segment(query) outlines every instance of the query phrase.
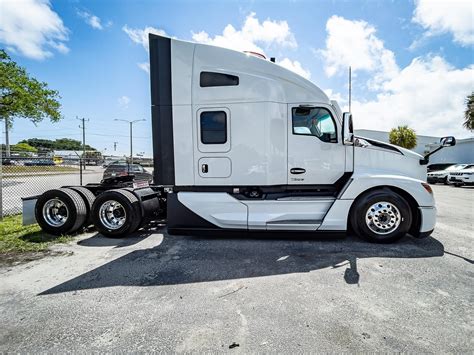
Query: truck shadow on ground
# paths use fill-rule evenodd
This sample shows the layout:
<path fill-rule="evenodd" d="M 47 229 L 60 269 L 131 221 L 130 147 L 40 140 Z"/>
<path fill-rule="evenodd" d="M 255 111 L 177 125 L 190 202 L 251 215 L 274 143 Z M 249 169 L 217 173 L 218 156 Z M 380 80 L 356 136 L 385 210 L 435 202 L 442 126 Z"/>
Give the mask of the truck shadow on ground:
<path fill-rule="evenodd" d="M 185 236 L 170 236 L 163 231 L 163 239 L 160 244 L 151 248 L 136 250 L 45 291 L 41 295 L 116 286 L 151 286 L 172 285 L 238 279 L 296 273 L 305 273 L 329 267 L 345 267 L 344 280 L 349 284 L 358 284 L 360 277 L 357 267 L 357 260 L 365 258 L 423 258 L 444 256 L 444 245 L 432 237 L 423 239 L 405 238 L 397 243 L 386 245 L 368 243 L 352 237 L 328 240 L 295 238 L 291 235 L 280 235 L 276 238 L 266 235 L 262 237 L 231 238 L 227 237 L 216 238 Z M 148 235 L 139 235 L 141 241 Z"/>

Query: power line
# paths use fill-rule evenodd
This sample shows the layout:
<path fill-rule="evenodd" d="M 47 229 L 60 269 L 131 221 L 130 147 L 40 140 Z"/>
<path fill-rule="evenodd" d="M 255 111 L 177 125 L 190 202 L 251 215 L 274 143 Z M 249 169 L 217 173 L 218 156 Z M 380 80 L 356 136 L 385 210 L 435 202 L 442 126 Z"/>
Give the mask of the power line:
<path fill-rule="evenodd" d="M 121 121 L 129 123 L 130 131 L 130 163 L 133 164 L 133 124 L 138 123 L 136 122 L 147 121 L 144 119 L 139 119 L 131 121 L 130 120 L 118 119 L 114 119 L 114 121 Z"/>
<path fill-rule="evenodd" d="M 84 170 L 85 168 L 85 163 L 86 154 L 85 144 L 86 146 L 85 139 L 85 128 L 86 130 L 85 123 L 87 121 L 89 121 L 89 119 L 86 120 L 85 118 L 78 118 L 76 115 L 76 119 L 82 121 L 82 125 L 83 126 L 79 125 L 79 128 L 82 128 L 83 144 L 83 153 L 82 160 L 83 158 Z M 82 185 L 82 169 L 81 167 L 80 182 L 81 187 Z"/>
<path fill-rule="evenodd" d="M 115 135 L 103 134 L 99 134 L 89 133 L 89 135 L 98 136 L 115 137 L 125 137 L 129 138 L 129 136 L 125 135 L 119 135 L 113 134 Z M 134 138 L 148 139 L 152 139 L 151 138 L 150 136 L 134 136 Z"/>

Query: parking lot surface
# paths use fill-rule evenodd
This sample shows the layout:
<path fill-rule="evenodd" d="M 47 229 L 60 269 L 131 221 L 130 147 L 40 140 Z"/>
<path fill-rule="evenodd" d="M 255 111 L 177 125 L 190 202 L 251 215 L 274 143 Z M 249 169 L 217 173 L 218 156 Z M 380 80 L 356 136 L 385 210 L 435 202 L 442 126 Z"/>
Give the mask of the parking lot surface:
<path fill-rule="evenodd" d="M 21 212 L 22 208 L 22 198 L 39 195 L 50 189 L 55 189 L 63 186 L 80 185 L 80 175 L 79 170 L 63 173 L 48 173 L 31 175 L 25 174 L 19 174 L 2 179 L 0 193 L 3 193 L 3 210 L 4 214 L 13 214 Z M 83 184 L 92 183 L 99 183 L 102 179 L 104 168 L 95 166 L 88 166 L 83 173 Z"/>
<path fill-rule="evenodd" d="M 169 236 L 161 229 L 125 239 L 107 239 L 94 233 L 81 236 L 74 243 L 54 248 L 62 254 L 20 265 L 0 268 L 0 352 L 127 351 L 200 352 L 204 351 L 249 352 L 332 352 L 350 351 L 469 352 L 474 351 L 473 293 L 474 260 L 473 246 L 474 189 L 438 185 L 434 187 L 438 210 L 438 223 L 432 237 L 419 240 L 410 237 L 391 245 L 370 244 L 351 237 L 343 239 L 294 239 L 291 234 L 275 238 L 270 234 L 258 238 Z"/>

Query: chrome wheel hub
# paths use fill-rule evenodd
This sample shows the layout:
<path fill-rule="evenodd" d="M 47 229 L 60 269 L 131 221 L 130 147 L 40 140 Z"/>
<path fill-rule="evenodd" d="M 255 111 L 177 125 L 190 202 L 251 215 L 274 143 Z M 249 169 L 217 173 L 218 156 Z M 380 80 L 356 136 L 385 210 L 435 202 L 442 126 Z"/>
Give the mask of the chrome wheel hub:
<path fill-rule="evenodd" d="M 383 202 L 378 202 L 370 206 L 366 213 L 366 224 L 370 230 L 377 234 L 381 235 L 385 235 L 390 233 L 397 229 L 401 222 L 401 215 L 399 210 L 396 206 L 391 203 L 382 201 Z"/>
<path fill-rule="evenodd" d="M 69 212 L 67 207 L 64 202 L 57 198 L 49 199 L 43 206 L 42 212 L 44 221 L 49 225 L 55 227 L 59 227 L 65 224 L 68 218 Z"/>
<path fill-rule="evenodd" d="M 105 202 L 100 206 L 99 213 L 99 217 L 102 224 L 107 228 L 112 230 L 116 230 L 123 226 L 126 220 L 126 214 L 125 210 L 122 205 L 118 201 L 110 200 Z"/>

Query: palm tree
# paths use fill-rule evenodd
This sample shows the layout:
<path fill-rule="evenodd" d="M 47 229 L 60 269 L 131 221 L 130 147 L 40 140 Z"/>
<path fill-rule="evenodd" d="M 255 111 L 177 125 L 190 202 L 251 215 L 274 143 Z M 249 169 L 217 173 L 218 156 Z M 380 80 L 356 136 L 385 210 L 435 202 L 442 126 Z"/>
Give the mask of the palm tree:
<path fill-rule="evenodd" d="M 470 92 L 472 93 L 466 97 L 466 109 L 464 114 L 464 118 L 465 120 L 463 124 L 463 127 L 471 131 L 474 131 L 474 92 Z"/>
<path fill-rule="evenodd" d="M 416 134 L 414 130 L 405 125 L 406 126 L 399 126 L 391 130 L 389 134 L 389 139 L 390 143 L 400 146 L 407 149 L 413 149 L 417 144 L 417 138 Z"/>

